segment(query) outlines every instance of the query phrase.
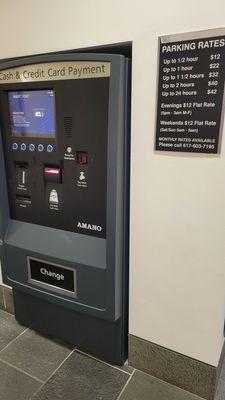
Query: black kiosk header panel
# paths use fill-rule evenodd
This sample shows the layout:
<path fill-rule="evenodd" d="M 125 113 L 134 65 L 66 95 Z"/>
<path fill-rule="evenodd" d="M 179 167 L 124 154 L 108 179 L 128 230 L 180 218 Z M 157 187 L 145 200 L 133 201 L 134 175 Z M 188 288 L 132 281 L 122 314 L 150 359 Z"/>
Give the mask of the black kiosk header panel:
<path fill-rule="evenodd" d="M 6 154 L 6 165 L 11 217 L 14 219 L 51 227 L 106 238 L 106 214 L 108 119 L 110 62 L 82 62 L 76 63 L 60 63 L 55 66 L 49 63 L 16 68 L 0 72 L 0 82 L 3 137 Z"/>

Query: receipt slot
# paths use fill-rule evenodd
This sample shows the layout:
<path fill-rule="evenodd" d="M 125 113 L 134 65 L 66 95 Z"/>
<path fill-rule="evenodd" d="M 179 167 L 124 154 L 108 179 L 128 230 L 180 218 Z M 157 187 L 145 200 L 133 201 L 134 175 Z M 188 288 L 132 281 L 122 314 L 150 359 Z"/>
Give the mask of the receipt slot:
<path fill-rule="evenodd" d="M 71 54 L 39 56 L 0 63 L 0 126 L 1 130 L 0 157 L 0 252 L 4 283 L 13 287 L 16 319 L 24 325 L 69 342 L 81 349 L 111 362 L 122 364 L 126 357 L 127 349 L 128 224 L 129 186 L 129 59 L 120 55 L 92 54 Z"/>

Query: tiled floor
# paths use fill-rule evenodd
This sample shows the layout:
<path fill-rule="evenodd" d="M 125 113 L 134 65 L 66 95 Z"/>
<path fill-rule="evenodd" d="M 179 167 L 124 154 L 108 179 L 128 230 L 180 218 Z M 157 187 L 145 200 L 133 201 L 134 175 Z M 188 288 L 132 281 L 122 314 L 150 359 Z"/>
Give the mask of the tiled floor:
<path fill-rule="evenodd" d="M 121 368 L 109 365 L 86 355 L 71 347 L 43 336 L 29 329 L 25 329 L 17 323 L 12 315 L 0 310 L 0 400 L 128 400 L 200 400 L 200 398 L 125 365 Z M 219 385 L 216 400 L 225 400 L 225 395 L 225 366 Z"/>

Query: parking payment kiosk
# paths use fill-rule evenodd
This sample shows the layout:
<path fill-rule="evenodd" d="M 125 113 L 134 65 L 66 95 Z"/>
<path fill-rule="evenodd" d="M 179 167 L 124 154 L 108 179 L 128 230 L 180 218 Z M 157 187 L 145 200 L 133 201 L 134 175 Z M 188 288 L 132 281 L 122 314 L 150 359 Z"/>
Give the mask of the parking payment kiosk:
<path fill-rule="evenodd" d="M 128 230 L 129 162 L 128 112 L 129 104 L 129 60 L 119 55 L 69 53 L 22 58 L 0 64 L 0 170 L 0 252 L 4 283 L 13 287 L 16 319 L 23 324 L 75 345 L 79 348 L 114 363 L 122 364 L 126 357 L 127 338 Z"/>

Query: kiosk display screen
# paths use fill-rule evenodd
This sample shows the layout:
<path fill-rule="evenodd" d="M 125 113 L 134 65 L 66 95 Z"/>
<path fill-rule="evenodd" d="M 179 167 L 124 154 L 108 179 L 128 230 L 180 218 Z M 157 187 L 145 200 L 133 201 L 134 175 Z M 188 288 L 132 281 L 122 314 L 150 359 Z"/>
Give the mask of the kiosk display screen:
<path fill-rule="evenodd" d="M 55 94 L 53 90 L 31 90 L 29 91 L 12 91 L 8 92 L 9 105 L 11 129 L 12 135 L 20 137 L 30 137 L 55 138 Z"/>

